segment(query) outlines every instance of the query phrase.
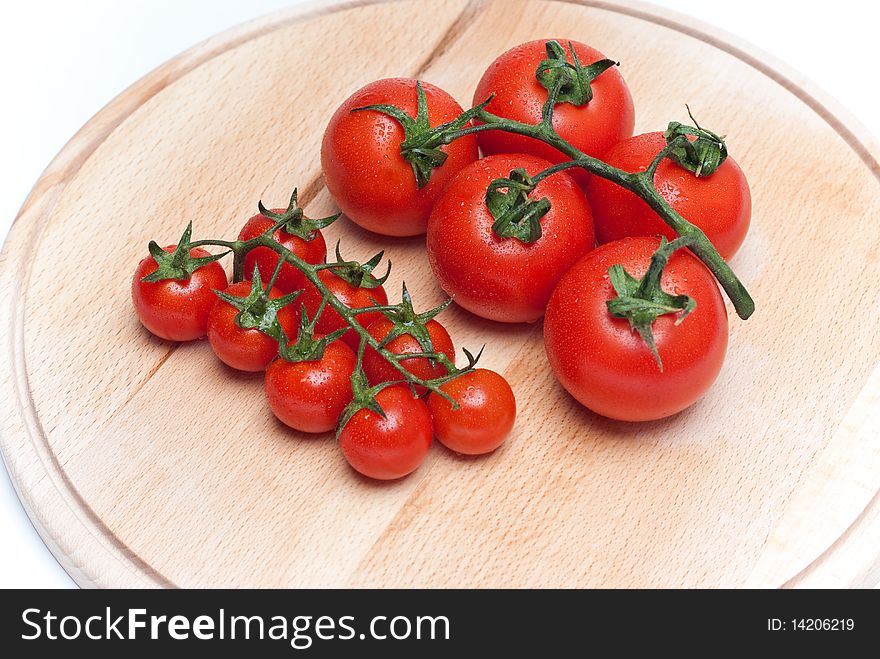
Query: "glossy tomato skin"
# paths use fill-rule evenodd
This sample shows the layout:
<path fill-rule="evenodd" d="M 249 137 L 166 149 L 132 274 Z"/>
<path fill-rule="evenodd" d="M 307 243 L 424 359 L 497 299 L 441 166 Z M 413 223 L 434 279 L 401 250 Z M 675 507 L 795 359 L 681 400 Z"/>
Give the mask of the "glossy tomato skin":
<path fill-rule="evenodd" d="M 436 438 L 448 448 L 461 454 L 476 455 L 492 452 L 501 445 L 511 432 L 516 418 L 516 401 L 509 383 L 498 373 L 485 369 L 475 369 L 441 386 L 442 390 L 459 403 L 459 410 L 453 410 L 451 403 L 436 393 L 431 393 L 428 398 L 428 406 L 431 413 Z"/>
<path fill-rule="evenodd" d="M 612 67 L 599 75 L 591 84 L 593 98 L 585 105 L 578 107 L 569 103 L 558 103 L 554 109 L 553 126 L 562 138 L 588 155 L 600 158 L 615 144 L 633 134 L 635 115 L 632 98 L 618 67 Z M 500 55 L 486 70 L 475 91 L 474 104 L 480 103 L 495 94 L 487 109 L 496 115 L 534 125 L 541 121 L 543 107 L 549 92 L 535 79 L 539 63 L 547 57 L 545 45 L 548 39 L 525 42 Z M 571 159 L 554 148 L 534 138 L 496 131 L 486 131 L 478 134 L 479 145 L 484 155 L 504 153 L 528 153 L 556 163 Z M 584 66 L 605 58 L 600 52 L 582 43 L 572 42 L 579 59 Z M 582 186 L 590 177 L 584 170 L 573 170 L 574 177 Z M 557 39 L 568 54 L 569 40 Z"/>
<path fill-rule="evenodd" d="M 365 229 L 388 236 L 411 236 L 424 233 L 428 216 L 436 199 L 452 178 L 464 167 L 477 159 L 477 142 L 473 135 L 465 136 L 442 148 L 447 155 L 445 163 L 432 171 L 428 184 L 419 190 L 410 163 L 400 154 L 400 145 L 404 138 L 404 130 L 398 121 L 382 113 L 371 110 L 352 112 L 357 107 L 380 104 L 395 105 L 414 118 L 417 108 L 416 80 L 396 78 L 376 81 L 357 91 L 339 107 L 331 119 L 324 135 L 321 156 L 324 179 L 328 189 L 345 215 Z M 421 82 L 427 98 L 429 121 L 432 127 L 451 120 L 462 114 L 462 109 L 450 95 L 436 86 Z"/>
<path fill-rule="evenodd" d="M 275 340 L 256 329 L 243 329 L 236 324 L 235 318 L 239 312 L 236 308 L 218 297 L 209 314 L 207 336 L 213 351 L 222 362 L 235 369 L 250 372 L 263 371 L 278 353 L 278 346 Z M 298 329 L 298 316 L 293 307 L 294 303 L 278 310 L 277 318 L 288 337 L 295 336 Z M 234 297 L 246 297 L 251 289 L 251 282 L 244 281 L 230 285 L 226 292 Z M 281 298 L 284 294 L 274 287 L 269 293 L 270 298 Z"/>
<path fill-rule="evenodd" d="M 326 255 L 326 245 L 321 231 L 316 231 L 312 240 L 305 240 L 279 228 L 274 231 L 273 239 L 310 264 L 318 264 L 324 262 Z M 259 269 L 262 281 L 266 283 L 270 280 L 278 261 L 277 253 L 266 247 L 256 247 L 245 256 L 243 267 L 245 279 L 251 279 L 255 266 Z M 291 293 L 305 288 L 308 282 L 304 275 L 292 265 L 284 263 L 275 282 L 275 287 L 284 293 Z M 249 240 L 267 231 L 276 223 L 272 220 L 259 214 L 250 218 L 242 229 L 238 237 L 239 240 Z M 274 209 L 273 212 L 283 213 L 285 209 Z"/>
<path fill-rule="evenodd" d="M 153 257 L 146 257 L 139 262 L 132 281 L 132 299 L 137 314 L 144 327 L 158 337 L 173 341 L 190 341 L 206 336 L 209 313 L 217 297 L 212 290 L 225 290 L 229 282 L 221 265 L 215 261 L 198 268 L 188 280 L 166 280 L 155 282 L 142 282 L 142 278 L 155 272 L 157 266 Z M 205 249 L 192 248 L 189 255 L 196 258 L 206 257 L 210 255 Z M 163 249 L 171 254 L 176 248 L 175 244 Z"/>
<path fill-rule="evenodd" d="M 387 362 L 377 351 L 367 346 L 364 353 L 363 367 L 369 383 L 373 385 L 401 379 L 401 373 Z M 434 352 L 442 353 L 454 363 L 455 359 L 455 349 L 449 333 L 438 321 L 432 319 L 425 324 Z M 431 360 L 421 357 L 403 360 L 400 362 L 410 373 L 424 380 L 429 380 L 446 375 L 446 369 L 438 363 L 431 364 Z M 403 334 L 383 346 L 395 354 L 403 354 L 424 352 L 424 349 L 415 338 L 408 334 Z M 371 336 L 380 343 L 395 326 L 388 318 L 382 316 L 370 324 L 367 329 Z M 421 394 L 425 393 L 425 388 L 417 385 L 416 390 Z"/>
<path fill-rule="evenodd" d="M 499 238 L 492 230 L 494 218 L 485 204 L 486 189 L 493 179 L 508 176 L 513 169 L 521 166 L 532 176 L 551 165 L 545 160 L 524 154 L 505 154 L 484 158 L 462 171 L 435 205 L 428 225 L 427 244 L 430 265 L 442 288 L 454 298 L 456 303 L 475 314 L 491 320 L 514 323 L 535 321 L 542 316 L 554 287 L 565 271 L 594 246 L 594 233 L 590 208 L 580 188 L 564 173 L 557 173 L 541 181 L 530 195 L 533 199 L 548 198 L 552 209 L 541 219 L 542 237 L 528 245 L 515 238 Z"/>
<path fill-rule="evenodd" d="M 703 230 L 724 259 L 732 258 L 742 243 L 749 228 L 751 213 L 751 199 L 749 187 L 744 174 L 736 162 L 729 155 L 719 168 L 709 176 L 698 177 L 667 158 L 659 165 L 655 177 L 655 185 L 669 204 L 683 217 Z M 585 190 L 592 209 L 597 237 L 599 244 L 631 236 L 666 236 L 670 241 L 678 236 L 646 203 L 634 194 L 605 179 L 593 177 Z M 605 159 L 608 164 L 632 173 L 645 171 L 654 158 L 667 143 L 662 133 L 654 132 L 636 136 L 618 143 L 606 154 Z"/>
<path fill-rule="evenodd" d="M 652 327 L 656 345 L 663 364 L 662 373 L 646 344 L 625 319 L 612 318 L 605 303 L 616 296 L 609 279 L 608 268 L 619 263 L 634 277 L 641 278 L 647 270 L 651 256 L 659 245 L 659 239 L 638 237 L 625 239 L 600 246 L 577 263 L 561 280 L 549 303 L 544 323 L 545 350 L 551 366 L 562 385 L 582 404 L 600 415 L 624 421 L 643 421 L 664 418 L 685 409 L 700 398 L 716 378 L 722 365 L 728 341 L 728 327 L 726 309 L 713 276 L 691 252 L 680 250 L 672 255 L 662 277 L 662 289 L 670 293 L 690 295 L 696 302 L 696 309 L 675 327 L 676 315 L 660 315 Z"/>
<path fill-rule="evenodd" d="M 375 397 L 385 413 L 385 418 L 368 409 L 363 409 L 356 412 L 341 431 L 338 440 L 344 455 L 351 466 L 363 475 L 380 480 L 391 480 L 403 477 L 414 471 L 422 464 L 432 441 L 432 421 L 426 405 L 421 399 L 414 397 L 405 385 L 394 385 L 381 390 Z"/>
<path fill-rule="evenodd" d="M 321 358 L 313 361 L 290 362 L 280 358 L 274 360 L 267 369 L 264 384 L 265 395 L 272 411 L 279 420 L 293 429 L 310 433 L 325 433 L 334 429 L 342 412 L 352 398 L 351 376 L 356 366 L 356 355 L 347 345 L 337 340 L 329 344 Z"/>
<path fill-rule="evenodd" d="M 381 285 L 374 288 L 356 288 L 329 270 L 319 270 L 318 276 L 334 295 L 350 308 L 358 308 L 379 305 L 386 305 L 388 301 L 387 294 Z M 317 323 L 316 332 L 325 335 L 347 326 L 346 321 L 332 307 L 326 305 Z M 313 318 L 321 303 L 322 298 L 315 286 L 307 286 L 301 297 L 293 304 L 302 303 L 305 307 L 309 318 Z M 369 312 L 357 315 L 358 322 L 365 328 L 383 315 L 379 312 Z M 342 337 L 343 341 L 356 351 L 359 345 L 359 335 L 350 328 Z"/>

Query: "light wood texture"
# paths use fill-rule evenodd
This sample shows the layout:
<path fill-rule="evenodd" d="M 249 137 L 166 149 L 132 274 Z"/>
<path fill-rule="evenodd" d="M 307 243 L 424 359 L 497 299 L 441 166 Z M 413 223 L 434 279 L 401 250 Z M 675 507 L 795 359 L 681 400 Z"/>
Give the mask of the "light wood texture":
<path fill-rule="evenodd" d="M 880 537 L 880 340 L 875 283 L 880 275 L 880 191 L 875 142 L 801 78 L 768 65 L 747 46 L 645 5 L 628 3 L 452 0 L 445 2 L 356 3 L 278 14 L 220 35 L 170 62 L 125 92 L 82 129 L 48 168 L 17 217 L 0 259 L 0 285 L 9 304 L 0 309 L 0 334 L 7 363 L 2 373 L 2 453 L 24 504 L 51 549 L 80 584 L 103 586 L 858 586 L 876 582 Z M 318 155 L 321 133 L 334 107 L 362 84 L 385 75 L 418 76 L 446 88 L 467 107 L 479 74 L 498 53 L 523 40 L 559 36 L 586 41 L 618 60 L 636 101 L 638 131 L 660 129 L 691 105 L 702 123 L 728 135 L 731 152 L 750 178 L 755 208 L 752 231 L 733 263 L 759 305 L 752 321 L 732 320 L 729 356 L 716 385 L 697 406 L 664 422 L 630 425 L 604 420 L 577 406 L 555 382 L 543 355 L 540 325 L 511 327 L 484 322 L 453 307 L 445 317 L 458 347 L 488 343 L 484 365 L 505 372 L 517 394 L 521 412 L 515 434 L 500 451 L 483 459 L 463 459 L 436 445 L 421 470 L 400 482 L 379 485 L 353 475 L 329 436 L 310 439 L 282 429 L 264 406 L 259 376 L 234 375 L 219 365 L 205 343 L 173 346 L 148 336 L 130 310 L 129 278 L 149 239 L 170 242 L 192 218 L 197 236 L 234 234 L 260 198 L 277 206 L 298 184 L 311 214 L 331 213 L 333 203 L 321 185 Z M 443 298 L 430 274 L 421 240 L 389 240 L 364 233 L 343 219 L 328 231 L 328 243 L 342 237 L 346 255 L 363 258 L 384 247 L 396 266 L 388 290 L 395 292 L 404 278 L 423 308 Z M 76 263 L 82 254 L 97 260 L 86 269 Z"/>

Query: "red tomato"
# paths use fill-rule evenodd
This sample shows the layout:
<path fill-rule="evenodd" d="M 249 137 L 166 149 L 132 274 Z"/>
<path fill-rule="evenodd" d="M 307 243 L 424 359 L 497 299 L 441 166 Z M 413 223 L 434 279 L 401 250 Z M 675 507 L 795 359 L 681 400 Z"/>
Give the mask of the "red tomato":
<path fill-rule="evenodd" d="M 631 328 L 628 320 L 611 316 L 605 303 L 616 296 L 607 272 L 612 265 L 619 264 L 633 277 L 640 278 L 645 274 L 652 255 L 659 245 L 658 238 L 628 238 L 601 246 L 583 258 L 562 278 L 549 303 L 544 323 L 545 348 L 550 363 L 559 381 L 584 406 L 603 416 L 626 421 L 654 420 L 674 414 L 691 405 L 705 393 L 720 371 L 728 342 L 728 327 L 726 310 L 714 278 L 705 266 L 690 252 L 680 250 L 672 255 L 662 275 L 661 288 L 669 294 L 689 294 L 696 302 L 696 308 L 676 327 L 677 314 L 660 315 L 653 324 L 653 336 L 664 367 L 661 371 L 644 340 Z"/>
<path fill-rule="evenodd" d="M 422 464 L 432 441 L 432 421 L 426 405 L 421 399 L 414 397 L 406 385 L 393 385 L 381 390 L 375 397 L 384 412 L 385 418 L 368 409 L 362 409 L 355 413 L 341 430 L 338 439 L 344 455 L 351 466 L 360 473 L 373 479 L 388 480 L 400 478 L 412 472 Z"/>
<path fill-rule="evenodd" d="M 402 379 L 402 374 L 374 349 L 366 347 L 363 358 L 363 368 L 371 385 Z M 438 322 L 433 319 L 424 324 L 431 341 L 433 352 L 442 353 L 454 363 L 455 351 L 452 340 L 446 329 Z M 445 368 L 437 362 L 432 365 L 430 360 L 423 357 L 404 359 L 400 363 L 412 374 L 424 380 L 428 380 L 444 376 L 447 372 Z M 418 340 L 409 334 L 403 334 L 388 342 L 384 347 L 394 354 L 404 354 L 426 352 Z M 390 333 L 394 326 L 392 321 L 383 316 L 370 324 L 367 329 L 371 336 L 380 342 Z M 417 391 L 422 395 L 425 391 L 424 387 L 416 386 Z"/>
<path fill-rule="evenodd" d="M 164 280 L 153 282 L 140 281 L 156 270 L 156 261 L 151 257 L 146 257 L 138 264 L 132 283 L 132 298 L 136 312 L 142 324 L 152 333 L 161 338 L 174 341 L 190 341 L 206 336 L 209 312 L 217 299 L 212 290 L 225 290 L 228 282 L 225 272 L 218 262 L 211 262 L 195 270 L 188 280 Z M 200 248 L 190 249 L 191 257 L 198 258 L 210 256 L 209 252 Z M 177 246 L 173 245 L 164 248 L 165 252 L 173 253 Z"/>
<path fill-rule="evenodd" d="M 278 228 L 273 234 L 273 239 L 307 262 L 313 264 L 322 263 L 326 256 L 326 246 L 322 233 L 315 231 L 313 240 L 305 240 Z M 267 247 L 256 247 L 244 257 L 244 274 L 247 279 L 251 278 L 255 265 L 259 268 L 261 278 L 264 283 L 270 280 L 278 261 L 278 254 Z M 275 282 L 275 287 L 286 294 L 304 289 L 308 283 L 304 275 L 292 265 L 284 263 Z M 269 218 L 259 214 L 250 218 L 241 231 L 237 239 L 244 241 L 256 237 L 271 228 L 276 223 Z M 283 213 L 285 209 L 272 209 L 277 213 Z"/>
<path fill-rule="evenodd" d="M 328 344 L 321 359 L 310 361 L 290 362 L 280 358 L 272 362 L 267 369 L 264 385 L 265 394 L 270 407 L 277 418 L 290 427 L 300 431 L 312 433 L 324 433 L 334 429 L 342 412 L 352 398 L 351 376 L 356 366 L 356 356 L 348 346 L 339 340 Z"/>
<path fill-rule="evenodd" d="M 234 321 L 239 311 L 227 302 L 217 298 L 209 314 L 207 333 L 211 347 L 219 359 L 232 368 L 244 371 L 256 372 L 264 370 L 278 353 L 278 344 L 274 339 L 255 328 L 242 328 Z M 298 328 L 298 315 L 294 310 L 295 302 L 278 310 L 277 317 L 287 336 L 295 336 Z M 230 285 L 226 291 L 229 295 L 237 297 L 246 297 L 251 290 L 251 282 L 244 281 Z M 274 287 L 268 293 L 270 299 L 283 297 L 283 293 Z"/>
<path fill-rule="evenodd" d="M 557 173 L 541 181 L 530 195 L 531 199 L 548 198 L 552 209 L 541 219 L 542 235 L 537 241 L 527 244 L 516 238 L 499 238 L 492 230 L 494 219 L 485 202 L 486 189 L 494 179 L 508 176 L 513 169 L 522 167 L 532 176 L 551 165 L 547 161 L 529 155 L 498 155 L 484 158 L 462 171 L 435 205 L 428 226 L 427 245 L 430 264 L 443 289 L 462 307 L 482 317 L 503 322 L 533 322 L 542 316 L 553 289 L 561 276 L 595 244 L 590 208 L 581 190 L 566 173 Z"/>
<path fill-rule="evenodd" d="M 350 308 L 358 308 L 378 305 L 386 305 L 388 301 L 386 292 L 381 285 L 374 288 L 356 288 L 328 269 L 318 271 L 318 276 L 334 295 Z M 347 326 L 346 321 L 328 304 L 323 311 L 316 325 L 317 333 L 325 335 Z M 309 318 L 313 318 L 323 298 L 314 286 L 307 286 L 301 297 L 295 304 L 302 303 L 305 307 Z M 370 312 L 357 315 L 358 322 L 365 328 L 383 315 L 379 312 Z M 350 329 L 341 337 L 354 351 L 358 349 L 360 339 L 358 334 Z"/>
<path fill-rule="evenodd" d="M 459 410 L 453 410 L 451 403 L 436 393 L 431 393 L 428 399 L 428 406 L 432 416 L 435 435 L 440 442 L 453 451 L 468 455 L 484 454 L 495 450 L 506 439 L 513 427 L 516 415 L 516 404 L 513 392 L 505 378 L 493 371 L 485 369 L 474 369 L 441 386 L 441 390 L 450 395 L 459 405 Z"/>
<path fill-rule="evenodd" d="M 667 158 L 658 166 L 655 176 L 655 186 L 671 206 L 686 219 L 702 229 L 725 260 L 733 256 L 743 241 L 749 228 L 751 209 L 750 190 L 744 174 L 735 161 L 729 155 L 718 169 L 709 176 L 698 177 Z M 634 194 L 607 180 L 592 176 L 586 191 L 592 209 L 598 242 L 604 243 L 630 236 L 655 236 L 664 235 L 671 240 L 678 236 L 646 203 Z M 645 171 L 654 158 L 667 144 L 662 132 L 654 132 L 636 136 L 621 142 L 612 148 L 604 158 L 608 164 L 632 173 Z"/>
<path fill-rule="evenodd" d="M 600 157 L 617 142 L 632 135 L 635 115 L 631 95 L 617 67 L 613 67 L 599 74 L 590 84 L 594 96 L 587 104 L 578 107 L 570 103 L 559 103 L 554 108 L 553 126 L 563 139 L 590 156 Z M 502 54 L 486 70 L 475 91 L 474 104 L 484 102 L 492 93 L 496 94 L 486 109 L 499 116 L 534 125 L 542 120 L 542 108 L 548 97 L 548 91 L 536 79 L 538 65 L 547 58 L 546 46 L 547 40 L 537 40 L 521 44 Z M 486 131 L 478 134 L 479 145 L 485 155 L 504 153 L 528 153 L 556 163 L 571 159 L 554 148 L 533 138 L 497 131 Z M 586 66 L 604 58 L 602 53 L 582 43 L 572 42 L 581 64 Z M 588 179 L 588 174 L 582 170 L 572 170 L 577 181 L 583 185 Z M 559 39 L 571 63 L 568 40 Z"/>
<path fill-rule="evenodd" d="M 356 108 L 370 105 L 387 104 L 396 106 L 412 117 L 417 113 L 416 80 L 396 78 L 376 81 L 357 91 L 340 106 L 331 119 L 324 135 L 321 158 L 325 184 L 341 210 L 356 223 L 366 229 L 388 236 L 410 236 L 424 233 L 428 216 L 436 199 L 451 179 L 464 167 L 477 159 L 477 141 L 471 134 L 441 148 L 448 156 L 443 165 L 434 169 L 426 186 L 419 190 L 411 164 L 400 154 L 400 146 L 404 138 L 404 129 L 398 121 L 378 111 L 370 110 L 351 112 Z M 434 85 L 422 83 L 427 100 L 429 122 L 432 127 L 456 119 L 463 110 L 450 95 Z"/>

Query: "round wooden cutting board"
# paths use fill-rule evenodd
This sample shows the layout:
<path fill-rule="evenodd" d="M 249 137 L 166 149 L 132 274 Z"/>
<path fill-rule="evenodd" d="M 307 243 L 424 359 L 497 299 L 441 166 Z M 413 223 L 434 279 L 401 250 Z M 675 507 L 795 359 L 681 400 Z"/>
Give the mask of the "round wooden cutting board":
<path fill-rule="evenodd" d="M 452 1 L 347 3 L 273 15 L 213 38 L 162 66 L 116 99 L 79 132 L 45 171 L 12 228 L 0 260 L 2 367 L 2 453 L 21 499 L 52 551 L 80 584 L 102 586 L 341 586 L 580 587 L 857 586 L 876 583 L 880 538 L 880 338 L 876 281 L 880 280 L 880 173 L 877 144 L 800 78 L 772 67 L 753 49 L 652 7 L 629 2 Z M 698 405 L 666 421 L 631 425 L 604 420 L 578 406 L 556 383 L 543 355 L 541 326 L 508 326 L 482 321 L 453 306 L 444 316 L 458 347 L 487 345 L 483 365 L 503 372 L 516 390 L 520 412 L 514 436 L 492 456 L 465 460 L 436 445 L 422 469 L 397 483 L 372 483 L 351 472 L 330 436 L 306 437 L 283 428 L 265 407 L 261 376 L 237 375 L 219 365 L 205 342 L 174 346 L 143 331 L 130 307 L 130 277 L 149 240 L 172 243 L 191 219 L 197 236 L 234 236 L 259 201 L 281 206 L 296 184 L 311 216 L 329 214 L 335 208 L 320 179 L 319 146 L 325 124 L 339 102 L 370 80 L 391 76 L 416 76 L 445 88 L 467 107 L 481 72 L 496 55 L 523 40 L 554 37 L 584 40 L 620 62 L 637 107 L 637 132 L 663 129 L 670 120 L 684 120 L 687 101 L 702 124 L 728 136 L 729 149 L 750 178 L 754 207 L 752 231 L 732 264 L 755 297 L 758 312 L 746 323 L 732 317 L 729 354 L 718 382 Z M 428 268 L 422 239 L 391 240 L 367 234 L 343 218 L 328 231 L 328 244 L 341 237 L 345 256 L 365 259 L 383 247 L 395 266 L 387 289 L 396 294 L 404 278 L 422 309 L 444 298 Z"/>

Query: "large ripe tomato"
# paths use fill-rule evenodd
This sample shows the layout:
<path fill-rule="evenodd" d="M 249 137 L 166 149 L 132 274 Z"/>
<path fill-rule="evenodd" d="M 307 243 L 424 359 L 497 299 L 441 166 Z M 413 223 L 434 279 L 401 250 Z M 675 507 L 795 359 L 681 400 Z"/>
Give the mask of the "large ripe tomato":
<path fill-rule="evenodd" d="M 316 433 L 329 432 L 335 428 L 341 414 L 352 398 L 351 376 L 356 366 L 356 356 L 347 345 L 337 340 L 327 345 L 320 359 L 308 361 L 291 362 L 280 358 L 272 362 L 267 369 L 264 384 L 265 394 L 270 407 L 277 418 L 290 427 L 303 432 Z"/>
<path fill-rule="evenodd" d="M 377 304 L 385 306 L 388 302 L 387 294 L 381 285 L 373 288 L 355 287 L 328 269 L 319 270 L 318 276 L 331 292 L 347 306 L 352 309 L 373 306 Z M 317 333 L 326 335 L 347 326 L 346 321 L 332 307 L 326 305 L 316 325 Z M 303 303 L 309 318 L 313 318 L 321 303 L 322 298 L 315 286 L 307 286 L 296 304 Z M 380 312 L 369 312 L 357 315 L 358 322 L 365 328 L 382 316 Z M 357 333 L 350 329 L 341 337 L 353 350 L 357 350 L 360 340 Z"/>
<path fill-rule="evenodd" d="M 428 398 L 428 406 L 432 416 L 435 436 L 442 444 L 456 452 L 469 455 L 485 454 L 495 450 L 506 439 L 513 427 L 516 415 L 516 404 L 513 392 L 508 382 L 496 372 L 485 369 L 474 369 L 441 386 L 441 390 L 450 395 L 459 404 L 459 409 L 454 410 L 451 403 L 440 395 L 432 392 Z"/>
<path fill-rule="evenodd" d="M 217 297 L 208 317 L 207 335 L 211 346 L 218 358 L 230 367 L 243 371 L 256 372 L 264 370 L 278 353 L 278 344 L 273 338 L 255 328 L 243 328 L 238 325 L 235 319 L 239 311 L 227 302 Z M 287 336 L 295 336 L 298 326 L 298 315 L 294 309 L 295 302 L 278 310 L 277 319 Z M 251 282 L 245 281 L 231 284 L 225 292 L 234 297 L 246 297 L 251 290 Z M 283 297 L 283 293 L 274 287 L 267 295 L 271 300 Z"/>
<path fill-rule="evenodd" d="M 400 153 L 400 145 L 404 138 L 404 128 L 394 118 L 375 110 L 351 111 L 356 108 L 371 105 L 395 105 L 413 118 L 417 112 L 417 92 L 415 80 L 396 78 L 376 81 L 357 91 L 340 106 L 331 119 L 323 138 L 321 159 L 325 184 L 341 210 L 351 219 L 365 229 L 388 236 L 410 236 L 424 233 L 428 216 L 436 199 L 451 179 L 464 167 L 477 159 L 477 141 L 471 134 L 441 148 L 447 155 L 445 162 L 433 170 L 426 186 L 419 190 L 412 166 Z M 462 114 L 462 109 L 450 95 L 434 85 L 421 83 L 427 99 L 429 124 L 433 127 L 452 120 Z"/>
<path fill-rule="evenodd" d="M 372 385 L 402 379 L 401 373 L 376 351 L 367 346 L 363 358 L 363 368 L 370 384 Z M 431 341 L 432 352 L 443 353 L 453 364 L 455 360 L 455 349 L 449 333 L 438 321 L 432 319 L 425 323 L 425 329 Z M 446 375 L 446 369 L 439 362 L 432 362 L 423 356 L 403 360 L 399 363 L 410 373 L 424 380 L 434 379 Z M 420 342 L 410 334 L 401 334 L 383 346 L 394 354 L 405 354 L 426 352 Z M 380 342 L 395 328 L 394 322 L 383 316 L 370 324 L 367 329 L 371 336 Z M 418 393 L 424 393 L 424 387 L 417 386 Z"/>
<path fill-rule="evenodd" d="M 617 67 L 613 67 L 599 74 L 590 84 L 594 96 L 586 105 L 576 106 L 568 102 L 556 104 L 552 125 L 563 139 L 590 156 L 600 157 L 617 142 L 632 135 L 635 115 L 631 95 Z M 534 125 L 542 120 L 542 108 L 548 97 L 548 91 L 536 79 L 538 65 L 547 58 L 546 46 L 547 40 L 537 40 L 521 44 L 505 52 L 490 64 L 477 86 L 474 97 L 475 105 L 496 94 L 486 109 L 499 116 Z M 528 153 L 556 163 L 570 159 L 555 148 L 533 138 L 493 130 L 478 133 L 479 145 L 485 155 L 504 153 Z M 585 66 L 605 58 L 600 52 L 582 43 L 572 42 L 581 64 Z M 574 170 L 575 179 L 582 184 L 588 180 L 588 175 L 582 170 Z M 568 56 L 568 61 L 573 62 L 569 50 L 569 40 L 558 39 Z"/>
<path fill-rule="evenodd" d="M 730 156 L 709 176 L 698 177 L 669 159 L 665 159 L 658 167 L 654 179 L 657 189 L 674 209 L 687 220 L 701 228 L 722 256 L 727 259 L 733 256 L 743 241 L 749 228 L 751 209 L 750 191 L 744 173 Z M 592 209 L 597 238 L 600 244 L 630 236 L 655 236 L 664 235 L 671 240 L 676 237 L 675 232 L 639 197 L 615 184 L 599 177 L 591 177 L 586 192 Z M 654 158 L 667 144 L 662 132 L 652 132 L 627 139 L 614 146 L 604 157 L 608 164 L 632 173 L 645 171 Z"/>
<path fill-rule="evenodd" d="M 357 411 L 340 431 L 338 441 L 346 459 L 353 468 L 362 474 L 374 479 L 387 480 L 400 478 L 412 472 L 422 464 L 432 441 L 432 421 L 426 405 L 421 399 L 415 397 L 405 385 L 393 385 L 381 390 L 375 397 L 385 414 L 385 418 L 366 408 Z"/>
<path fill-rule="evenodd" d="M 313 264 L 322 263 L 326 256 L 326 245 L 321 231 L 315 231 L 313 239 L 307 240 L 286 232 L 282 227 L 273 232 L 273 239 L 307 262 Z M 278 254 L 267 247 L 256 247 L 247 253 L 244 260 L 244 274 L 249 280 L 256 265 L 259 269 L 262 281 L 268 283 L 278 262 Z M 304 275 L 297 269 L 288 263 L 284 263 L 275 282 L 275 287 L 286 294 L 304 289 L 308 283 Z M 250 218 L 239 233 L 238 239 L 244 241 L 255 237 L 269 230 L 276 223 L 268 217 L 259 214 Z M 277 213 L 283 213 L 285 209 L 272 209 Z"/>
<path fill-rule="evenodd" d="M 189 278 L 184 280 L 168 279 L 152 282 L 143 282 L 143 278 L 155 272 L 157 265 L 152 256 L 140 260 L 133 278 L 131 290 L 134 307 L 141 322 L 151 333 L 163 339 L 175 341 L 190 341 L 206 336 L 209 313 L 216 300 L 213 289 L 224 291 L 229 283 L 221 265 L 215 261 L 202 266 L 195 270 Z M 189 253 L 192 258 L 201 258 L 210 256 L 209 252 L 200 248 L 192 248 Z M 164 248 L 164 252 L 173 253 L 178 246 L 172 245 Z"/>
<path fill-rule="evenodd" d="M 524 168 L 531 176 L 550 166 L 549 162 L 530 155 L 495 155 L 478 161 L 462 171 L 450 185 L 434 207 L 428 226 L 427 245 L 430 264 L 443 289 L 462 307 L 482 317 L 503 322 L 533 322 L 542 316 L 553 289 L 561 276 L 581 257 L 595 246 L 590 208 L 581 190 L 566 173 L 557 173 L 539 182 L 528 198 L 550 200 L 551 208 L 541 219 L 542 235 L 536 242 L 525 243 L 514 237 L 500 238 L 492 230 L 494 219 L 485 202 L 486 189 L 494 179 L 508 176 L 514 168 Z"/>
<path fill-rule="evenodd" d="M 653 335 L 663 366 L 662 372 L 644 340 L 631 328 L 628 320 L 611 316 L 605 302 L 617 296 L 609 279 L 609 267 L 619 263 L 633 277 L 642 278 L 660 242 L 655 238 L 638 237 L 625 239 L 602 245 L 579 261 L 560 281 L 549 303 L 544 323 L 545 348 L 550 363 L 559 381 L 584 406 L 603 416 L 626 421 L 654 420 L 674 414 L 691 405 L 705 393 L 720 371 L 728 342 L 728 327 L 726 309 L 713 276 L 701 262 L 688 251 L 680 250 L 672 255 L 662 275 L 661 288 L 668 293 L 690 295 L 696 302 L 696 308 L 676 327 L 677 314 L 660 315 L 653 324 Z"/>

